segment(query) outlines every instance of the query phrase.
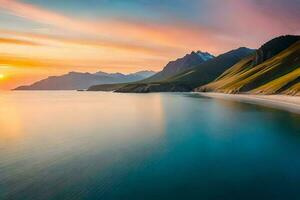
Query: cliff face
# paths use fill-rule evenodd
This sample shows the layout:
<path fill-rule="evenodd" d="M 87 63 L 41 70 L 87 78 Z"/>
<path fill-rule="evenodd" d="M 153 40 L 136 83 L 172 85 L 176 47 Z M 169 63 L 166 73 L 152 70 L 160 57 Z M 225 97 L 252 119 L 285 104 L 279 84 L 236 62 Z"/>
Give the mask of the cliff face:
<path fill-rule="evenodd" d="M 259 65 L 260 64 L 276 55 L 282 51 L 286 49 L 299 40 L 300 40 L 300 36 L 295 36 L 288 35 L 284 36 L 281 36 L 271 40 L 263 45 L 257 50 L 256 49 L 255 57 L 253 61 L 253 66 Z"/>

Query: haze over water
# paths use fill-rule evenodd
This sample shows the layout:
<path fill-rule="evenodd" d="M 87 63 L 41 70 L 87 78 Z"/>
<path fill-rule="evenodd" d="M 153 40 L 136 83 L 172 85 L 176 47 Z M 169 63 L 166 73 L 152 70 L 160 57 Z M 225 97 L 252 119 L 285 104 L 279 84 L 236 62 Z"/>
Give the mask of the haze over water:
<path fill-rule="evenodd" d="M 300 172 L 300 116 L 283 111 L 235 102 L 205 98 L 192 94 L 126 94 L 106 93 L 48 92 L 1 92 L 0 100 L 0 199 L 28 200 L 35 199 L 167 199 L 299 199 Z"/>

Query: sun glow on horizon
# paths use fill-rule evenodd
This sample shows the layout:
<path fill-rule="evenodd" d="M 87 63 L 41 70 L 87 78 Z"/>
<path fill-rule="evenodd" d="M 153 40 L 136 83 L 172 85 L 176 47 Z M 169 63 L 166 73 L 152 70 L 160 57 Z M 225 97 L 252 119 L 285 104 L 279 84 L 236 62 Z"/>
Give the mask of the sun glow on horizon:
<path fill-rule="evenodd" d="M 4 79 L 5 77 L 5 75 L 4 74 L 0 74 L 0 79 Z"/>

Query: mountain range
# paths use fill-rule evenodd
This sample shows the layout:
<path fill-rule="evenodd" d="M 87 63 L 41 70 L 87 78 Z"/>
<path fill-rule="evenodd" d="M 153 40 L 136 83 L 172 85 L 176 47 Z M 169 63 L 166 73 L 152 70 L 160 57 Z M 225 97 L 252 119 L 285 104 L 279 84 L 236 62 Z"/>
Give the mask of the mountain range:
<path fill-rule="evenodd" d="M 274 38 L 264 44 L 256 50 L 254 50 L 243 47 L 236 49 L 215 57 L 207 53 L 207 59 L 196 62 L 185 62 L 181 60 L 190 60 L 194 61 L 198 52 L 193 52 L 184 57 L 171 62 L 160 72 L 146 79 L 137 82 L 105 85 L 96 85 L 89 88 L 89 90 L 97 91 L 106 90 L 112 90 L 116 92 L 132 92 L 136 93 L 159 92 L 179 92 L 186 91 L 209 92 L 236 93 L 265 94 L 279 94 L 300 95 L 300 36 L 287 35 Z"/>
<path fill-rule="evenodd" d="M 90 73 L 70 72 L 66 74 L 59 76 L 51 76 L 45 79 L 39 81 L 27 86 L 21 86 L 14 89 L 15 90 L 81 90 L 88 89 L 90 86 L 100 84 L 127 83 L 142 80 L 151 76 L 156 73 L 152 71 L 141 71 L 134 73 L 130 74 L 114 73 L 108 73 L 99 71 L 95 73 Z"/>
<path fill-rule="evenodd" d="M 111 89 L 115 89 L 116 92 L 136 92 L 140 93 L 155 92 L 183 92 L 192 91 L 196 87 L 202 84 L 208 83 L 216 78 L 221 74 L 227 69 L 240 60 L 249 54 L 253 53 L 253 50 L 243 47 L 228 52 L 223 54 L 216 57 L 210 56 L 205 60 L 201 59 L 201 57 L 195 52 L 188 54 L 184 57 L 174 62 L 170 62 L 162 71 L 149 78 L 144 80 L 128 84 L 116 85 L 120 87 L 110 87 Z M 174 75 L 170 76 L 163 76 L 167 78 L 162 78 L 161 74 L 164 74 L 169 71 L 171 67 L 175 68 L 175 63 L 179 64 L 182 70 Z M 98 86 L 94 86 L 88 89 L 93 91 L 107 89 L 103 84 Z M 187 60 L 194 60 L 196 56 L 200 58 L 198 63 L 182 62 L 182 59 Z M 157 74 L 159 74 L 160 79 L 156 79 Z M 188 63 L 186 67 L 181 63 Z M 207 56 L 211 54 L 206 53 Z M 168 65 L 171 63 L 173 65 Z"/>
<path fill-rule="evenodd" d="M 229 51 L 216 57 L 206 52 L 194 51 L 182 57 L 168 63 L 160 72 L 144 71 L 126 75 L 119 73 L 110 74 L 103 72 L 98 72 L 93 74 L 73 72 L 60 76 L 51 77 L 37 82 L 29 86 L 22 86 L 15 89 L 18 90 L 59 90 L 84 89 L 88 88 L 88 91 L 111 91 L 129 93 L 170 92 L 190 92 L 188 91 L 205 92 L 238 93 L 261 94 L 277 94 L 300 95 L 300 36 L 286 35 L 274 38 L 264 44 L 259 48 L 255 50 L 243 47 Z"/>

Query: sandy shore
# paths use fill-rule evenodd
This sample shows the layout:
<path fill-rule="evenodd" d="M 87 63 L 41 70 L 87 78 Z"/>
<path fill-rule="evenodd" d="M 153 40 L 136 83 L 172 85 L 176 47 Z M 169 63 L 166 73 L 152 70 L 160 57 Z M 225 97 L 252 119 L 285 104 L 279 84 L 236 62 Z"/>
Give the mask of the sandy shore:
<path fill-rule="evenodd" d="M 233 94 L 213 93 L 205 93 L 199 92 L 200 95 L 208 97 L 221 99 L 230 100 L 248 103 L 260 105 L 274 108 L 286 110 L 295 113 L 300 114 L 300 96 L 277 95 L 258 95 L 238 94 Z"/>

